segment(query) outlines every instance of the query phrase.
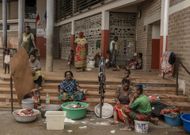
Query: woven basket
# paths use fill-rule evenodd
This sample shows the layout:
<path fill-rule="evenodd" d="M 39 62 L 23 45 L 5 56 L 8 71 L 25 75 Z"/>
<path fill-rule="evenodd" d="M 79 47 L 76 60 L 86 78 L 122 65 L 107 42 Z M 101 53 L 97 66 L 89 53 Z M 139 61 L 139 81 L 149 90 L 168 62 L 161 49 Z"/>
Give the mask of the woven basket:
<path fill-rule="evenodd" d="M 16 121 L 19 122 L 25 123 L 30 122 L 31 122 L 35 121 L 40 113 L 38 110 L 33 109 L 34 113 L 32 116 L 21 116 L 17 114 L 19 110 L 15 110 L 13 113 L 13 115 Z"/>

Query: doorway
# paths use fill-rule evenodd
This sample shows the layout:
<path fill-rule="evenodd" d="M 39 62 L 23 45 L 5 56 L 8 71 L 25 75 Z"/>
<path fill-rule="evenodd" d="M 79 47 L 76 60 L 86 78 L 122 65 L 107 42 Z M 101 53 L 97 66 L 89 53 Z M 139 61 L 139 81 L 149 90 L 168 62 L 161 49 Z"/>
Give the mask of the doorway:
<path fill-rule="evenodd" d="M 152 58 L 151 65 L 151 69 L 159 69 L 160 65 L 160 22 L 155 22 L 157 23 L 152 24 Z"/>

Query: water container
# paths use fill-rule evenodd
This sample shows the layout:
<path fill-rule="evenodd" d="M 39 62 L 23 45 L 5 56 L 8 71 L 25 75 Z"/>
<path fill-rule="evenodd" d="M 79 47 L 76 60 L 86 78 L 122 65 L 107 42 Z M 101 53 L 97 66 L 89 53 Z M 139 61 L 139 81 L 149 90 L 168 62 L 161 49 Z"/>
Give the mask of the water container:
<path fill-rule="evenodd" d="M 47 111 L 45 115 L 46 117 L 47 127 L 46 125 L 47 129 L 48 130 L 63 130 L 64 128 L 64 121 L 66 116 L 66 112 L 64 111 Z"/>

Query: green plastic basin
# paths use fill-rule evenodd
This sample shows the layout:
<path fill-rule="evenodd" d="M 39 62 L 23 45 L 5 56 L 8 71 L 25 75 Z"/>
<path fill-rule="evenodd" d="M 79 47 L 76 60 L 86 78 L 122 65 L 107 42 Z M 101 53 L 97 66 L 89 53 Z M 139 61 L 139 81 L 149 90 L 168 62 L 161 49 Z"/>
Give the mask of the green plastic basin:
<path fill-rule="evenodd" d="M 72 102 L 66 102 L 61 105 L 62 110 L 67 112 L 66 115 L 66 117 L 71 119 L 76 120 L 84 118 L 86 116 L 87 108 L 89 104 L 84 102 L 78 102 L 74 101 Z M 79 108 L 70 108 L 67 106 L 71 104 L 75 104 L 75 105 L 79 104 L 83 107 Z"/>

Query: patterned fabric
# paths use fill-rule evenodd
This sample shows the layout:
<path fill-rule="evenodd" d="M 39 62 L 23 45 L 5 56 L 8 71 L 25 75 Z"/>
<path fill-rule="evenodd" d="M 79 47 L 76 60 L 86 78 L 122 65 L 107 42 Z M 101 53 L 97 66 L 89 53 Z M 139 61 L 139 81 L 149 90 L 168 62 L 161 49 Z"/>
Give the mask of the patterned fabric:
<path fill-rule="evenodd" d="M 73 79 L 74 80 L 63 80 L 60 84 L 60 89 L 64 90 L 64 92 L 65 92 L 70 96 L 72 96 L 75 90 L 76 92 L 77 88 L 77 81 Z"/>
<path fill-rule="evenodd" d="M 87 48 L 86 49 L 87 40 L 84 38 L 77 38 L 75 41 L 76 45 L 77 43 L 75 58 L 75 67 L 78 68 L 85 68 L 86 66 L 86 62 Z"/>
<path fill-rule="evenodd" d="M 114 106 L 114 111 L 118 112 L 117 113 L 117 119 L 125 123 L 126 121 L 125 115 L 124 114 L 122 110 L 123 107 L 126 107 L 121 105 L 122 104 L 118 104 Z"/>
<path fill-rule="evenodd" d="M 169 58 L 171 54 L 171 52 L 170 51 L 166 51 L 163 55 L 162 57 L 161 64 L 161 71 L 162 75 L 163 73 L 169 75 L 167 76 L 172 76 L 173 72 L 173 67 L 169 62 Z"/>
<path fill-rule="evenodd" d="M 58 99 L 62 101 L 62 100 L 65 101 L 74 101 L 72 100 L 77 101 L 81 101 L 85 99 L 85 96 L 83 92 L 81 91 L 75 91 L 75 93 L 74 91 L 72 95 L 70 95 L 66 92 L 59 93 L 61 94 L 58 96 Z"/>

